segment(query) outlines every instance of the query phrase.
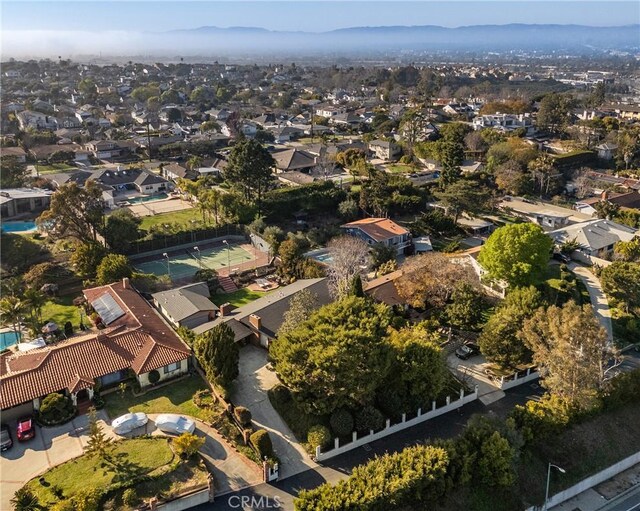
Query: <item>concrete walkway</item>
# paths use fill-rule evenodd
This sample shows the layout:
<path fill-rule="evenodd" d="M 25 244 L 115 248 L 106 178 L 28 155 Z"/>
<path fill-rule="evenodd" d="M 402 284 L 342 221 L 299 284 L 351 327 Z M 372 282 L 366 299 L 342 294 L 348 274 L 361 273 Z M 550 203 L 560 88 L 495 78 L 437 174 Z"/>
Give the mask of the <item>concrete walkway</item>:
<path fill-rule="evenodd" d="M 606 295 L 603 291 L 599 280 L 588 268 L 572 262 L 567 266 L 585 285 L 589 293 L 593 309 L 596 316 L 606 331 L 610 342 L 613 342 L 613 332 L 611 320 L 611 313 Z"/>
<path fill-rule="evenodd" d="M 298 442 L 292 432 L 270 403 L 267 391 L 279 383 L 274 371 L 267 369 L 267 350 L 251 345 L 241 348 L 239 367 L 239 376 L 234 383 L 231 394 L 231 400 L 235 406 L 244 406 L 251 411 L 254 424 L 258 427 L 267 430 L 271 437 L 275 452 L 280 460 L 280 479 L 285 478 L 317 466 Z"/>

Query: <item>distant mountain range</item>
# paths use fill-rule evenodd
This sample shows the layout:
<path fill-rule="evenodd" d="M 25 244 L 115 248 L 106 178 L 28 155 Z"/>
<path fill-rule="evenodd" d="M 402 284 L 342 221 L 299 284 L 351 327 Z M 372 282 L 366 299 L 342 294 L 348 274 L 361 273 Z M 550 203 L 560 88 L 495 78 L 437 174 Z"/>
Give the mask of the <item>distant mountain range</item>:
<path fill-rule="evenodd" d="M 168 33 L 189 47 L 194 44 L 208 43 L 219 49 L 263 52 L 268 51 L 307 52 L 324 51 L 347 52 L 372 50 L 376 51 L 421 50 L 498 51 L 512 50 L 555 50 L 584 51 L 610 49 L 628 49 L 640 47 L 640 24 L 617 27 L 595 27 L 576 25 L 551 25 L 508 24 L 504 25 L 484 25 L 449 28 L 438 26 L 408 26 L 356 27 L 317 33 L 272 31 L 261 28 L 243 27 L 222 28 L 209 26 L 185 30 L 175 30 Z"/>

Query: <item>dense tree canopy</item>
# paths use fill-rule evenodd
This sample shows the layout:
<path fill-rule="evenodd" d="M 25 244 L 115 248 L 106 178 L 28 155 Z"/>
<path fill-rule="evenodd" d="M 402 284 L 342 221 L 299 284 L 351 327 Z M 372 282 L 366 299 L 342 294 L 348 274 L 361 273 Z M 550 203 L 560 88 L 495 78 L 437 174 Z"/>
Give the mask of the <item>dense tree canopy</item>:
<path fill-rule="evenodd" d="M 494 231 L 483 246 L 478 259 L 480 263 L 492 278 L 504 280 L 511 285 L 524 285 L 535 283 L 548 264 L 553 243 L 550 237 L 546 235 L 539 226 L 529 223 L 505 225 Z"/>
<path fill-rule="evenodd" d="M 227 166 L 225 170 L 225 176 L 228 181 L 240 189 L 247 200 L 255 200 L 259 204 L 272 179 L 272 168 L 276 163 L 268 151 L 257 141 L 242 137 L 234 146 L 229 157 Z"/>

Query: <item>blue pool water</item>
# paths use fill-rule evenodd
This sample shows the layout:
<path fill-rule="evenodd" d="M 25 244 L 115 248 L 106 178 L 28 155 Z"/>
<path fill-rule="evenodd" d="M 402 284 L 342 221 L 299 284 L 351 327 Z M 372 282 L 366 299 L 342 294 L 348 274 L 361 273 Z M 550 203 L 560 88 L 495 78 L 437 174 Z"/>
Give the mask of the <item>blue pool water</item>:
<path fill-rule="evenodd" d="M 321 252 L 317 253 L 311 253 L 305 254 L 309 257 L 321 263 L 328 265 L 332 263 L 332 257 L 331 253 L 327 252 Z"/>
<path fill-rule="evenodd" d="M 6 222 L 3 222 L 0 229 L 4 232 L 12 233 L 27 232 L 36 231 L 36 226 L 35 222 L 31 221 L 10 221 Z"/>
<path fill-rule="evenodd" d="M 165 193 L 161 193 L 161 194 L 151 196 L 139 197 L 131 199 L 127 199 L 127 202 L 134 204 L 143 202 L 147 202 L 165 199 L 169 196 Z"/>
<path fill-rule="evenodd" d="M 0 350 L 3 350 L 13 345 L 17 344 L 19 338 L 19 334 L 15 332 L 11 331 L 4 332 L 0 332 Z"/>

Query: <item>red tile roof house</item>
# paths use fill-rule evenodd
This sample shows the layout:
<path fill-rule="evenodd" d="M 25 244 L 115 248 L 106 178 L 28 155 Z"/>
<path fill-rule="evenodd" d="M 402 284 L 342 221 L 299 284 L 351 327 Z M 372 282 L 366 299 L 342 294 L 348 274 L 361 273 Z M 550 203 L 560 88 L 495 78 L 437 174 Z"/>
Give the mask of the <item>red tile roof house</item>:
<path fill-rule="evenodd" d="M 50 393 L 59 392 L 69 395 L 75 404 L 86 404 L 93 396 L 93 390 L 98 380 L 103 385 L 115 384 L 127 378 L 132 370 L 142 387 L 150 386 L 149 372 L 155 370 L 159 373 L 160 381 L 188 372 L 191 358 L 191 350 L 162 318 L 131 286 L 127 279 L 117 283 L 85 290 L 84 295 L 100 315 L 106 328 L 24 353 L 6 354 L 0 357 L 0 407 L 4 421 L 17 418 L 38 409 L 43 398 Z"/>
<path fill-rule="evenodd" d="M 398 255 L 403 254 L 406 248 L 411 247 L 411 235 L 409 231 L 387 218 L 368 218 L 344 224 L 341 227 L 346 234 L 358 237 L 370 245 L 381 243 L 388 247 L 392 247 L 396 249 Z"/>

